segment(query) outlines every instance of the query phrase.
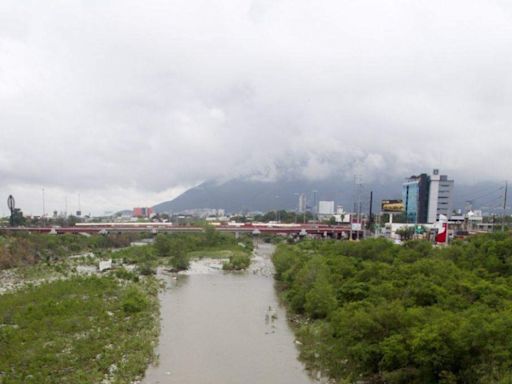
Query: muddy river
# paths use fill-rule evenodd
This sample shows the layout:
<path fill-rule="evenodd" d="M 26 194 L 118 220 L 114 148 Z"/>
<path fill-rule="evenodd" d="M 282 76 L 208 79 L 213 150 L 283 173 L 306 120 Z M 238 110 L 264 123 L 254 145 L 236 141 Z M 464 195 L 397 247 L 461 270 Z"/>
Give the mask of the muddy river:
<path fill-rule="evenodd" d="M 162 329 L 158 348 L 159 364 L 149 368 L 143 383 L 148 384 L 164 383 L 173 384 L 259 384 L 268 383 L 291 384 L 314 383 L 308 376 L 299 360 L 293 334 L 287 323 L 284 308 L 279 306 L 274 289 L 270 256 L 274 248 L 267 244 L 261 244 L 257 248 L 249 271 L 241 273 L 226 273 L 221 270 L 221 262 L 217 260 L 203 260 L 192 263 L 190 271 L 176 279 L 166 277 L 169 287 L 161 296 Z"/>

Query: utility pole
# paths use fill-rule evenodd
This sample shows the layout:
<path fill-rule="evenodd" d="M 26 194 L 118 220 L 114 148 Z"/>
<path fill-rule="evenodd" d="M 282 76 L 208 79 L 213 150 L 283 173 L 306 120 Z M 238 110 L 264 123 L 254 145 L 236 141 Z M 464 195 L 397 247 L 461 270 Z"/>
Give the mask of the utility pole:
<path fill-rule="evenodd" d="M 278 195 L 275 196 L 276 200 L 276 222 L 279 223 L 279 200 L 278 200 L 280 196 Z"/>
<path fill-rule="evenodd" d="M 370 191 L 369 211 L 369 213 L 368 226 L 371 234 L 372 231 L 373 217 L 372 207 L 373 203 L 373 191 Z"/>
<path fill-rule="evenodd" d="M 43 225 L 47 224 L 46 223 L 45 214 L 45 190 L 43 186 L 42 191 L 42 211 L 43 209 L 42 215 Z"/>
<path fill-rule="evenodd" d="M 361 201 L 362 195 L 362 187 L 363 187 L 361 175 L 357 175 L 356 177 L 357 209 L 357 222 L 360 227 L 361 227 L 359 231 L 357 233 L 357 237 L 358 241 L 360 239 L 361 231 L 363 230 L 362 219 L 362 199 Z"/>
<path fill-rule="evenodd" d="M 504 231 L 505 220 L 506 214 L 507 193 L 508 191 L 508 181 L 506 181 L 505 185 L 505 189 L 503 203 L 503 208 L 502 223 L 501 230 Z"/>

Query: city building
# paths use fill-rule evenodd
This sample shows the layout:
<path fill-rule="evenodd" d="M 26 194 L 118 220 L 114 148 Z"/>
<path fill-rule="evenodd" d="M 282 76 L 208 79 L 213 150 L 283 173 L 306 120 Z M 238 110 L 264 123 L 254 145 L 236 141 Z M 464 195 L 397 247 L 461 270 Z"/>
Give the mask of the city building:
<path fill-rule="evenodd" d="M 303 213 L 306 212 L 307 208 L 306 201 L 306 195 L 303 193 L 302 192 L 299 196 L 298 205 L 298 211 L 299 213 Z"/>
<path fill-rule="evenodd" d="M 434 169 L 432 175 L 428 175 L 424 173 L 417 176 L 412 176 L 405 181 L 402 186 L 402 195 L 406 219 L 406 223 L 434 223 L 438 220 L 439 215 L 443 215 L 450 219 L 452 215 L 452 200 L 454 185 L 454 180 L 449 180 L 446 175 L 440 175 L 438 169 Z"/>
<path fill-rule="evenodd" d="M 317 197 L 318 193 L 317 190 L 315 190 L 313 191 L 312 206 L 312 210 L 313 214 L 317 214 L 318 212 L 318 202 Z"/>
<path fill-rule="evenodd" d="M 432 223 L 436 222 L 440 215 L 444 215 L 449 219 L 452 217 L 452 199 L 454 184 L 454 180 L 449 180 L 446 175 L 440 175 L 438 169 L 434 169 L 433 173 L 430 177 L 430 184 L 428 208 L 428 222 Z"/>
<path fill-rule="evenodd" d="M 318 213 L 322 215 L 334 215 L 335 213 L 335 205 L 334 201 L 319 201 L 318 206 Z"/>
<path fill-rule="evenodd" d="M 403 183 L 402 188 L 402 197 L 405 210 L 406 220 L 407 223 L 427 223 L 428 213 L 430 179 L 427 174 L 424 173 L 417 176 L 412 176 Z"/>
<path fill-rule="evenodd" d="M 331 218 L 335 213 L 335 205 L 334 201 L 319 201 L 318 204 L 318 219 L 323 220 Z"/>
<path fill-rule="evenodd" d="M 152 208 L 142 207 L 137 207 L 133 209 L 133 216 L 136 217 L 150 217 L 154 212 Z"/>

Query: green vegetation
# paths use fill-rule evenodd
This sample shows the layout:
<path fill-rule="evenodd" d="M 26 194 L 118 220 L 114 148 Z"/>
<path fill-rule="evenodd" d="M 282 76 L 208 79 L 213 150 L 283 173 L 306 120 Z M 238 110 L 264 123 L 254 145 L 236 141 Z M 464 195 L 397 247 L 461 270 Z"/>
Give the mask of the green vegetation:
<path fill-rule="evenodd" d="M 206 227 L 204 233 L 164 234 L 157 234 L 153 245 L 129 247 L 132 241 L 139 240 L 148 234 L 115 234 L 87 236 L 70 234 L 64 235 L 32 234 L 28 233 L 12 234 L 0 236 L 0 270 L 17 267 L 36 266 L 38 270 L 43 271 L 42 263 L 55 269 L 56 264 L 61 267 L 68 256 L 90 252 L 103 259 L 111 259 L 127 264 L 136 264 L 146 273 L 150 268 L 154 269 L 159 265 L 167 265 L 178 271 L 188 269 L 190 257 L 207 257 L 212 254 L 219 258 L 223 253 L 226 258 L 239 253 L 250 254 L 252 250 L 252 239 L 249 235 L 236 240 L 233 235 L 216 232 L 212 227 Z M 28 273 L 33 273 L 34 268 L 30 267 Z"/>
<path fill-rule="evenodd" d="M 105 379 L 112 383 L 128 383 L 143 376 L 148 363 L 153 357 L 154 346 L 158 333 L 157 282 L 150 278 L 134 284 L 134 276 L 128 273 L 120 277 L 129 279 L 121 281 L 113 277 L 77 277 L 30 287 L 0 296 L 0 383 L 98 383 Z"/>
<path fill-rule="evenodd" d="M 28 233 L 21 233 L 17 234 L 0 235 L 0 269 L 4 269 L 35 264 L 39 262 L 46 262 L 48 263 L 58 261 L 67 256 L 90 251 L 98 251 L 129 246 L 131 242 L 140 238 L 141 234 L 116 234 L 87 236 L 70 234 L 62 235 L 34 234 Z"/>
<path fill-rule="evenodd" d="M 276 245 L 286 240 L 281 236 L 273 234 L 261 234 L 259 237 L 260 240 L 266 243 L 274 244 Z"/>
<path fill-rule="evenodd" d="M 250 255 L 243 253 L 239 253 L 230 256 L 228 261 L 223 264 L 223 269 L 226 270 L 243 270 L 249 267 L 251 261 L 250 256 Z"/>
<path fill-rule="evenodd" d="M 311 369 L 319 369 L 339 382 L 396 383 L 509 383 L 512 378 L 512 265 L 512 237 L 506 233 L 472 237 L 466 242 L 455 241 L 451 247 L 434 249 L 427 241 L 409 241 L 400 247 L 382 239 L 373 239 L 360 242 L 308 241 L 294 245 L 280 245 L 274 257 L 276 275 L 284 300 L 293 314 L 292 319 L 297 325 L 296 332 L 303 345 L 301 354 Z"/>
<path fill-rule="evenodd" d="M 206 227 L 204 233 L 192 234 L 171 234 L 173 235 L 159 234 L 156 238 L 153 248 L 157 257 L 167 259 L 167 264 L 177 270 L 183 270 L 188 268 L 190 258 L 214 257 L 219 258 L 225 257 L 234 258 L 239 258 L 243 256 L 250 260 L 250 254 L 252 250 L 252 238 L 247 235 L 238 240 L 232 235 L 219 233 L 210 227 Z"/>
<path fill-rule="evenodd" d="M 411 226 L 406 226 L 408 227 L 402 227 L 396 230 L 396 234 L 399 235 L 401 240 L 403 241 L 407 241 L 412 239 L 415 233 L 415 227 Z"/>
<path fill-rule="evenodd" d="M 0 237 L 0 384 L 27 383 L 130 383 L 142 377 L 148 364 L 154 357 L 154 344 L 158 335 L 158 322 L 157 281 L 153 276 L 158 265 L 169 265 L 175 270 L 187 269 L 191 254 L 211 252 L 230 256 L 236 270 L 241 268 L 241 257 L 249 259 L 253 240 L 249 237 L 237 239 L 232 235 L 218 233 L 207 227 L 204 233 L 157 235 L 153 244 L 128 247 L 132 241 L 140 239 L 144 234 L 119 235 L 115 234 L 90 236 L 74 235 L 6 234 Z M 89 273 L 95 274 L 99 260 L 112 259 L 112 270 L 93 276 L 83 275 Z M 136 265 L 135 269 L 123 268 L 124 264 Z"/>

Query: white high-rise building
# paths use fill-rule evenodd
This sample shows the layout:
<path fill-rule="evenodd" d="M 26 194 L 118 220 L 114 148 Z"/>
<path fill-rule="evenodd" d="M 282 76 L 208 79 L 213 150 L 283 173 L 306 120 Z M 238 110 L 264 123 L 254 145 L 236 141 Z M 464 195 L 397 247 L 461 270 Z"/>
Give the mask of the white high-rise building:
<path fill-rule="evenodd" d="M 427 223 L 435 223 L 438 219 L 440 214 L 447 216 L 450 220 L 452 212 L 452 199 L 454 184 L 454 180 L 449 180 L 446 175 L 440 175 L 438 169 L 434 169 L 433 173 L 430 177 L 429 199 L 428 208 L 428 214 Z"/>
<path fill-rule="evenodd" d="M 317 214 L 318 212 L 318 205 L 317 194 L 318 194 L 317 190 L 313 190 L 313 196 L 312 207 L 312 212 L 313 214 Z"/>
<path fill-rule="evenodd" d="M 299 213 L 303 213 L 306 212 L 307 207 L 306 204 L 306 197 L 304 193 L 302 193 L 299 195 L 298 204 L 298 211 Z"/>

